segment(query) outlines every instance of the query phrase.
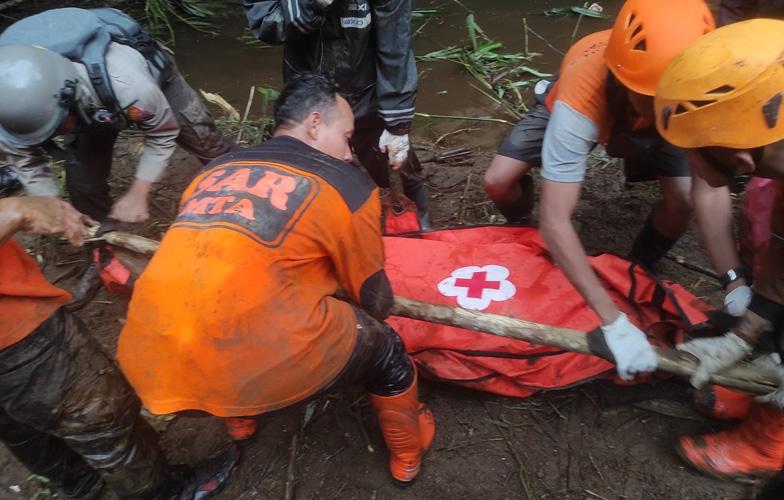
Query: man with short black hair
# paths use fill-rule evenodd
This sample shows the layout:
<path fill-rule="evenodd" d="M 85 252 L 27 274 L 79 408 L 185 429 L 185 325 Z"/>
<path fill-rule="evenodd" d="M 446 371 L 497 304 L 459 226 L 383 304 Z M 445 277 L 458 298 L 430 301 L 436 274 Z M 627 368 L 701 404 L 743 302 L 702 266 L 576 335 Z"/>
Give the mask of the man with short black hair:
<path fill-rule="evenodd" d="M 431 413 L 418 401 L 416 372 L 399 336 L 384 322 L 392 305 L 392 290 L 385 272 L 378 191 L 365 175 L 347 163 L 351 158 L 350 141 L 354 126 L 353 112 L 333 81 L 310 73 L 291 80 L 282 91 L 274 108 L 275 129 L 273 138 L 253 148 L 219 157 L 185 190 L 179 213 L 154 257 L 138 281 L 119 342 L 118 357 L 122 368 L 148 409 L 157 414 L 196 410 L 228 419 L 235 438 L 246 438 L 254 433 L 255 416 L 280 409 L 349 385 L 364 384 L 379 415 L 382 432 L 391 453 L 390 468 L 393 478 L 407 484 L 418 475 L 421 459 L 436 431 Z"/>

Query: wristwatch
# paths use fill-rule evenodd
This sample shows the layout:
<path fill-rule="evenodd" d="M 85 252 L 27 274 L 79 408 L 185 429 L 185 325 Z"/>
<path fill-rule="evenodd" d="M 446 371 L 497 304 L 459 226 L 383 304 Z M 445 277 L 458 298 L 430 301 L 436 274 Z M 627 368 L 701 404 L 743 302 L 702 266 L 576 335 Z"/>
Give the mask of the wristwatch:
<path fill-rule="evenodd" d="M 742 267 L 732 268 L 725 273 L 719 277 L 719 281 L 723 288 L 726 289 L 728 285 L 737 280 L 741 278 L 745 280 L 748 286 L 751 286 L 752 282 L 751 274 L 746 268 Z"/>

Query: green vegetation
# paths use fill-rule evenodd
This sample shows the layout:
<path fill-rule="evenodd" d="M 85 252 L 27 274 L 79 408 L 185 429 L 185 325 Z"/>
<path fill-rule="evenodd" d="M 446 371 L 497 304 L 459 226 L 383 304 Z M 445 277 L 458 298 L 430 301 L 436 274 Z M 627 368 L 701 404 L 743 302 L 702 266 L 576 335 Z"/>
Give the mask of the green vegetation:
<path fill-rule="evenodd" d="M 212 32 L 212 25 L 209 19 L 214 17 L 219 11 L 226 8 L 225 2 L 217 0 L 145 0 L 144 9 L 146 17 L 147 27 L 154 33 L 167 32 L 170 38 L 174 39 L 173 22 L 182 22 L 197 30 Z"/>
<path fill-rule="evenodd" d="M 469 39 L 462 47 L 449 47 L 420 56 L 417 59 L 424 62 L 447 61 L 459 64 L 477 81 L 478 85 L 471 85 L 498 104 L 504 111 L 515 119 L 519 119 L 526 110 L 524 90 L 532 86 L 540 79 L 551 75 L 540 71 L 529 64 L 540 54 L 530 53 L 529 54 L 502 52 L 502 44 L 489 38 L 481 27 L 477 24 L 473 14 L 468 14 L 466 23 Z"/>

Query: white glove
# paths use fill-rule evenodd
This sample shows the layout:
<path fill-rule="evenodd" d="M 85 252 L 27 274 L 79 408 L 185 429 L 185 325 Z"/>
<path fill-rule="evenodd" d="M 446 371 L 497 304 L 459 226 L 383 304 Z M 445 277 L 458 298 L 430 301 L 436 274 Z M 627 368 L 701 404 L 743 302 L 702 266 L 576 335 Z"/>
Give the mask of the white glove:
<path fill-rule="evenodd" d="M 637 373 L 655 371 L 657 367 L 657 357 L 645 334 L 630 322 L 624 313 L 620 313 L 619 317 L 610 324 L 601 327 L 605 340 L 615 359 L 617 372 L 622 380 L 632 380 Z"/>
<path fill-rule="evenodd" d="M 316 0 L 316 4 L 321 8 L 325 10 L 331 6 L 334 0 Z"/>
<path fill-rule="evenodd" d="M 696 339 L 676 346 L 677 349 L 691 354 L 699 359 L 699 367 L 692 376 L 690 382 L 696 388 L 700 388 L 708 382 L 713 374 L 736 364 L 751 354 L 753 348 L 750 344 L 733 333 L 730 332 L 722 336 L 718 337 Z"/>
<path fill-rule="evenodd" d="M 768 371 L 774 379 L 778 380 L 779 388 L 771 393 L 761 396 L 754 397 L 755 401 L 772 405 L 780 409 L 784 409 L 784 367 L 781 362 L 781 358 L 777 353 L 761 356 L 753 361 L 752 364 L 764 371 Z"/>
<path fill-rule="evenodd" d="M 738 287 L 726 294 L 724 301 L 725 310 L 732 316 L 741 317 L 750 304 L 752 297 L 751 287 L 743 285 Z"/>
<path fill-rule="evenodd" d="M 379 139 L 379 149 L 382 153 L 386 153 L 389 158 L 389 164 L 395 170 L 399 170 L 405 163 L 408 157 L 410 147 L 408 134 L 402 135 L 394 135 L 385 129 Z"/>

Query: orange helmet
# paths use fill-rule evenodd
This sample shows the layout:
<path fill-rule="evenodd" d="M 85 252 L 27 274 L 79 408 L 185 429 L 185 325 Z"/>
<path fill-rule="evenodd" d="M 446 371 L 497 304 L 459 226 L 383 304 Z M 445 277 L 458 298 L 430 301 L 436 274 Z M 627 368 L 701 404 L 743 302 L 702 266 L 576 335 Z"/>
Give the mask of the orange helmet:
<path fill-rule="evenodd" d="M 784 94 L 784 21 L 768 19 L 754 19 L 723 27 L 703 37 L 674 59 L 661 77 L 654 102 L 657 127 L 662 136 L 672 144 L 687 148 L 718 146 L 741 149 L 749 149 L 764 146 L 784 139 L 784 118 L 781 114 Z"/>
<path fill-rule="evenodd" d="M 605 52 L 605 58 L 610 69 L 618 80 L 626 87 L 637 93 L 650 96 L 655 95 L 658 80 L 671 60 L 704 34 L 712 31 L 715 27 L 713 16 L 703 0 L 628 0 L 623 5 L 613 27 Z"/>

